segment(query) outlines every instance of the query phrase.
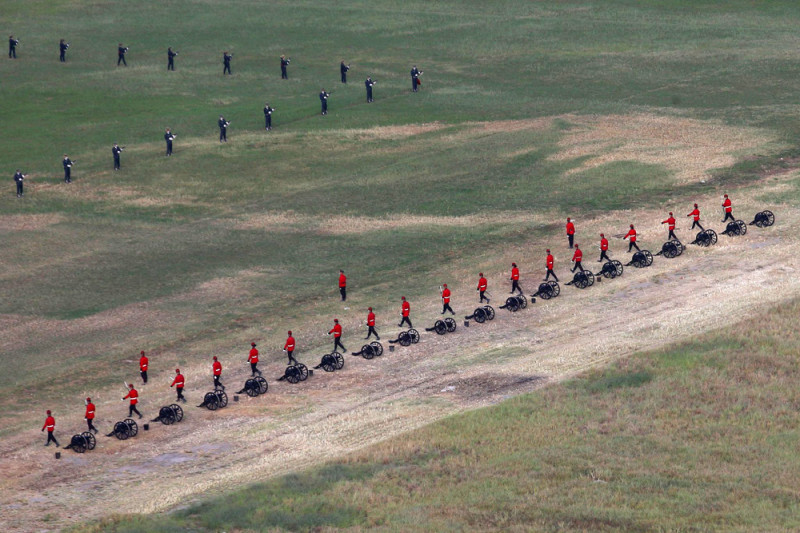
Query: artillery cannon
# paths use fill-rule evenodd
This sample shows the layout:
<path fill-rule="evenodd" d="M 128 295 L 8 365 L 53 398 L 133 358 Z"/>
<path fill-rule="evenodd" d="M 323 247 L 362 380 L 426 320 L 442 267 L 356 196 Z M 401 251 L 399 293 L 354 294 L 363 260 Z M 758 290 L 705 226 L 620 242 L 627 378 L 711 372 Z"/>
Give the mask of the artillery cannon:
<path fill-rule="evenodd" d="M 252 378 L 247 379 L 242 390 L 238 391 L 237 394 L 246 393 L 250 397 L 257 397 L 258 395 L 266 393 L 268 389 L 268 385 L 266 381 L 263 377 L 259 376 L 258 377 Z"/>
<path fill-rule="evenodd" d="M 594 274 L 589 270 L 582 270 L 574 273 L 573 280 L 565 284 L 568 285 L 573 285 L 578 288 L 583 289 L 589 287 L 593 285 L 595 280 Z"/>
<path fill-rule="evenodd" d="M 697 233 L 695 240 L 690 243 L 698 245 L 702 247 L 708 247 L 713 245 L 717 243 L 718 238 L 716 232 L 712 229 L 708 229 Z"/>
<path fill-rule="evenodd" d="M 78 453 L 83 453 L 88 450 L 93 450 L 96 445 L 96 441 L 95 437 L 91 432 L 87 431 L 82 433 L 73 435 L 70 444 L 64 447 L 64 449 L 71 449 Z"/>
<path fill-rule="evenodd" d="M 760 228 L 768 227 L 773 225 L 775 220 L 774 214 L 770 210 L 765 210 L 757 213 L 756 214 L 753 221 L 748 225 L 754 225 Z"/>
<path fill-rule="evenodd" d="M 560 287 L 557 281 L 548 281 L 540 284 L 536 293 L 531 295 L 532 302 L 533 300 L 534 302 L 536 297 L 540 297 L 541 299 L 546 300 L 557 297 L 560 293 Z"/>
<path fill-rule="evenodd" d="M 634 253 L 631 260 L 626 266 L 632 265 L 637 268 L 643 268 L 651 266 L 653 261 L 653 256 L 649 250 L 641 250 Z"/>
<path fill-rule="evenodd" d="M 215 391 L 205 393 L 203 403 L 196 407 L 205 407 L 209 410 L 214 411 L 226 407 L 228 403 L 228 398 L 226 393 L 222 390 L 213 390 Z"/>
<path fill-rule="evenodd" d="M 402 346 L 408 346 L 413 343 L 414 344 L 418 343 L 420 338 L 418 331 L 412 328 L 406 331 L 401 331 L 399 334 L 397 339 L 388 341 L 390 344 L 394 344 L 398 343 Z"/>
<path fill-rule="evenodd" d="M 507 298 L 505 305 L 501 306 L 500 305 L 500 309 L 507 309 L 512 312 L 516 312 L 521 309 L 526 309 L 528 302 L 525 296 L 521 294 L 517 294 L 519 295 L 514 295 Z M 535 298 L 531 300 L 535 303 Z"/>
<path fill-rule="evenodd" d="M 135 437 L 138 433 L 138 425 L 133 419 L 128 418 L 118 422 L 114 425 L 112 432 L 106 435 L 109 437 L 113 436 L 120 440 L 127 440 L 128 438 Z"/>
<path fill-rule="evenodd" d="M 325 372 L 333 372 L 336 370 L 340 370 L 344 365 L 344 358 L 340 353 L 336 352 L 324 354 L 319 365 L 313 368 L 316 369 L 322 368 Z"/>
<path fill-rule="evenodd" d="M 662 255 L 667 258 L 674 258 L 681 255 L 685 249 L 685 247 L 678 239 L 673 239 L 668 241 L 663 244 L 661 250 L 655 255 Z"/>
<path fill-rule="evenodd" d="M 426 331 L 435 331 L 439 335 L 443 335 L 449 332 L 454 332 L 456 329 L 456 321 L 449 317 L 442 320 L 437 320 L 432 328 L 426 328 Z"/>
<path fill-rule="evenodd" d="M 734 236 L 746 235 L 747 230 L 747 226 L 743 220 L 735 220 L 728 223 L 725 230 L 721 233 L 729 237 Z"/>
<path fill-rule="evenodd" d="M 475 309 L 474 314 L 465 317 L 466 320 L 474 320 L 478 323 L 483 323 L 487 320 L 492 320 L 495 316 L 495 311 L 490 305 L 486 305 Z"/>
<path fill-rule="evenodd" d="M 378 357 L 382 355 L 384 350 L 382 344 L 376 341 L 371 342 L 371 343 L 363 345 L 359 352 L 352 352 L 351 355 L 357 356 L 361 356 L 365 359 L 373 359 L 374 357 Z"/>
<path fill-rule="evenodd" d="M 178 404 L 173 404 L 162 407 L 159 411 L 159 416 L 150 421 L 153 422 L 160 422 L 165 425 L 172 425 L 183 420 L 183 410 Z"/>
<path fill-rule="evenodd" d="M 284 375 L 277 380 L 281 381 L 285 380 L 293 384 L 306 380 L 309 375 L 313 374 L 313 371 L 309 371 L 306 365 L 299 363 L 288 365 L 285 370 Z"/>
<path fill-rule="evenodd" d="M 594 274 L 599 280 L 600 276 L 604 277 L 608 279 L 613 279 L 622 275 L 624 268 L 620 261 L 614 260 L 610 260 L 603 264 L 600 272 Z"/>

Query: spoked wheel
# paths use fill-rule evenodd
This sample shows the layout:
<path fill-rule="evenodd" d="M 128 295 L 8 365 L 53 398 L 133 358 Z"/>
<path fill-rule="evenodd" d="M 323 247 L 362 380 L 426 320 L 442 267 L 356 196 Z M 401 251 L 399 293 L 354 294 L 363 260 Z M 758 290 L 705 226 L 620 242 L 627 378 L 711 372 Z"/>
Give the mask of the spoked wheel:
<path fill-rule="evenodd" d="M 92 450 L 95 449 L 96 443 L 95 435 L 88 431 L 84 432 L 80 435 L 86 440 L 88 450 Z"/>
<path fill-rule="evenodd" d="M 587 281 L 587 286 L 591 286 L 593 285 L 595 280 L 594 275 L 592 272 L 588 270 L 584 270 L 583 272 L 586 277 Z"/>
<path fill-rule="evenodd" d="M 87 442 L 81 434 L 73 435 L 71 439 L 70 445 L 69 447 L 77 453 L 84 453 L 87 448 Z"/>
<path fill-rule="evenodd" d="M 552 289 L 553 294 L 552 295 L 553 297 L 557 297 L 560 293 L 560 287 L 557 281 L 549 281 L 548 283 Z"/>
<path fill-rule="evenodd" d="M 227 394 L 223 391 L 216 391 L 215 394 L 218 400 L 219 405 L 220 409 L 226 407 L 228 403 L 228 399 Z"/>
<path fill-rule="evenodd" d="M 456 329 L 456 323 L 454 319 L 450 318 L 445 318 L 444 321 L 448 332 L 454 332 Z"/>
<path fill-rule="evenodd" d="M 263 377 L 259 376 L 255 378 L 254 378 L 256 382 L 258 385 L 258 393 L 260 394 L 264 394 L 268 391 L 268 386 L 267 382 Z"/>
<path fill-rule="evenodd" d="M 113 431 L 115 437 L 120 440 L 124 440 L 128 439 L 131 435 L 130 434 L 130 429 L 128 425 L 124 421 L 120 421 L 115 424 Z"/>
<path fill-rule="evenodd" d="M 402 332 L 401 332 L 398 338 L 398 341 L 400 345 L 405 347 L 409 346 L 412 342 L 412 340 L 411 336 L 408 332 L 404 331 Z"/>
<path fill-rule="evenodd" d="M 711 229 L 705 231 L 709 235 L 710 239 L 710 245 L 715 245 L 718 241 L 718 237 L 715 231 Z"/>
<path fill-rule="evenodd" d="M 495 317 L 495 311 L 490 305 L 486 305 L 482 307 L 486 310 L 486 312 L 488 320 L 493 320 Z"/>
<path fill-rule="evenodd" d="M 616 269 L 616 276 L 621 276 L 624 270 L 624 268 L 620 261 L 616 260 L 611 261 L 614 265 Z"/>
<path fill-rule="evenodd" d="M 437 320 L 434 325 L 434 331 L 439 335 L 443 335 L 447 333 L 447 327 L 443 321 L 441 320 Z"/>
<path fill-rule="evenodd" d="M 136 422 L 132 419 L 128 418 L 124 420 L 125 424 L 128 426 L 129 430 L 129 434 L 131 437 L 135 437 L 138 433 L 138 426 Z"/>
<path fill-rule="evenodd" d="M 539 287 L 537 292 L 540 298 L 544 300 L 550 300 L 553 296 L 553 291 L 551 286 L 547 283 L 542 283 Z"/>
<path fill-rule="evenodd" d="M 176 421 L 176 413 L 172 410 L 170 406 L 165 406 L 160 409 L 159 414 L 159 419 L 163 425 L 173 425 Z"/>
<path fill-rule="evenodd" d="M 661 252 L 663 256 L 667 258 L 674 258 L 677 254 L 677 250 L 674 244 L 671 241 L 663 244 Z"/>
<path fill-rule="evenodd" d="M 642 252 L 645 258 L 645 266 L 647 267 L 651 266 L 653 261 L 653 257 L 650 251 L 648 250 L 642 250 Z"/>
<path fill-rule="evenodd" d="M 411 342 L 414 344 L 418 343 L 420 339 L 420 335 L 419 335 L 418 331 L 413 328 L 408 330 L 408 334 L 409 334 L 411 338 Z"/>
<path fill-rule="evenodd" d="M 773 225 L 775 221 L 775 217 L 773 213 L 768 210 L 764 210 L 766 211 L 762 211 L 762 212 L 766 219 L 759 227 L 768 227 Z"/>
<path fill-rule="evenodd" d="M 336 370 L 336 361 L 332 354 L 326 354 L 322 357 L 321 366 L 325 372 L 332 372 Z"/>
<path fill-rule="evenodd" d="M 255 379 L 251 379 L 246 380 L 245 386 L 245 390 L 246 394 L 250 397 L 255 397 L 259 395 L 259 386 Z"/>
<path fill-rule="evenodd" d="M 207 409 L 213 411 L 217 410 L 219 405 L 218 398 L 215 393 L 209 392 L 204 395 L 204 403 Z"/>
<path fill-rule="evenodd" d="M 604 277 L 608 279 L 614 279 L 617 275 L 615 265 L 611 261 L 604 263 L 602 268 L 601 273 Z"/>
<path fill-rule="evenodd" d="M 381 356 L 383 353 L 383 347 L 381 343 L 376 341 L 374 341 L 369 344 L 374 348 L 376 356 Z"/>
<path fill-rule="evenodd" d="M 300 380 L 299 373 L 297 369 L 293 366 L 287 366 L 284 376 L 287 381 L 292 384 L 297 384 Z"/>
<path fill-rule="evenodd" d="M 583 273 L 584 272 L 580 272 L 575 274 L 572 284 L 579 289 L 583 289 L 587 287 L 588 281 L 586 277 Z"/>
<path fill-rule="evenodd" d="M 519 303 L 516 298 L 517 297 L 512 296 L 508 298 L 507 299 L 505 303 L 505 308 L 512 312 L 517 312 L 519 309 Z"/>
<path fill-rule="evenodd" d="M 473 316 L 474 320 L 478 323 L 483 323 L 487 320 L 487 315 L 486 311 L 482 308 L 477 308 L 479 309 L 476 309 Z"/>
<path fill-rule="evenodd" d="M 743 220 L 736 220 L 736 223 L 739 229 L 739 234 L 744 236 L 747 232 L 747 227 L 746 222 L 745 224 Z"/>
<path fill-rule="evenodd" d="M 340 354 L 338 352 L 335 352 L 331 355 L 334 357 L 335 361 L 335 366 L 336 370 L 342 369 L 344 365 L 344 357 Z"/>
<path fill-rule="evenodd" d="M 527 308 L 528 304 L 527 298 L 524 295 L 520 294 L 515 298 L 517 298 L 519 305 L 520 308 L 523 309 Z"/>
<path fill-rule="evenodd" d="M 367 344 L 362 346 L 360 354 L 366 359 L 371 359 L 375 357 L 374 348 L 369 344 Z"/>

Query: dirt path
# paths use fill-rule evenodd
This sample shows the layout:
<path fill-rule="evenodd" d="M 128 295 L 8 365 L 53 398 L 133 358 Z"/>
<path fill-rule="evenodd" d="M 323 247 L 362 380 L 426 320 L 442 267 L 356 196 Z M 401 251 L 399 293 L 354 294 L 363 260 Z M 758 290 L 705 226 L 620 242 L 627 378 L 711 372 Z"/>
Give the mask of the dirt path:
<path fill-rule="evenodd" d="M 718 245 L 704 250 L 691 245 L 683 255 L 671 260 L 657 257 L 650 268 L 639 270 L 629 266 L 620 280 L 606 280 L 584 291 L 562 285 L 562 296 L 550 301 L 538 301 L 516 315 L 498 309 L 495 321 L 459 329 L 443 337 L 424 332 L 420 344 L 390 353 L 369 361 L 347 355 L 345 369 L 330 376 L 319 370 L 304 384 L 295 386 L 277 382 L 269 375 L 270 393 L 255 399 L 246 398 L 217 413 L 195 408 L 199 395 L 193 392 L 184 423 L 170 427 L 155 424 L 130 442 L 101 437 L 97 450 L 81 456 L 66 450 L 58 463 L 36 445 L 43 437 L 34 430 L 0 442 L 0 501 L 3 531 L 49 530 L 116 512 L 152 512 L 186 504 L 194 499 L 332 459 L 453 414 L 500 401 L 644 349 L 656 348 L 768 309 L 773 304 L 800 296 L 796 272 L 800 250 L 800 209 L 781 205 L 776 226 L 762 230 L 752 227 L 745 237 L 720 237 Z M 763 204 L 737 193 L 738 212 L 749 217 Z M 662 234 L 645 235 L 643 240 L 654 253 L 662 243 Z M 620 212 L 604 220 L 580 221 L 584 228 L 619 221 Z M 622 219 L 651 220 L 661 214 L 625 212 Z M 586 246 L 586 265 L 596 268 L 595 246 Z M 529 275 L 522 283 L 529 293 L 539 282 Z M 494 290 L 496 308 L 505 294 L 496 283 Z M 519 254 L 534 261 L 533 254 L 519 250 Z M 718 219 L 707 225 L 720 230 Z M 617 252 L 620 261 L 630 256 Z"/>

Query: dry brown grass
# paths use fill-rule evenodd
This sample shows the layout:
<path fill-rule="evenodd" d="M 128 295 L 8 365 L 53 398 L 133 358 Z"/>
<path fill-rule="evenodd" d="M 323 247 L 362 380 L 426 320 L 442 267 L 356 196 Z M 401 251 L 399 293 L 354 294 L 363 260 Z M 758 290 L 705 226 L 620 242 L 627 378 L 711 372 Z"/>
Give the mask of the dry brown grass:
<path fill-rule="evenodd" d="M 43 229 L 47 227 L 64 221 L 67 218 L 61 214 L 54 213 L 52 214 L 35 214 L 13 215 L 6 215 L 0 216 L 0 231 L 14 232 L 21 231 L 31 231 Z"/>

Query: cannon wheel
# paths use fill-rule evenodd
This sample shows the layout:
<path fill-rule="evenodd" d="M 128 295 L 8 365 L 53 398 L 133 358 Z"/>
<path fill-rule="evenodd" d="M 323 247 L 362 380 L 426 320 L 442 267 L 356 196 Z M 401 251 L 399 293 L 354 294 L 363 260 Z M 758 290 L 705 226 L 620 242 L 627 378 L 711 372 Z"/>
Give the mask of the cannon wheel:
<path fill-rule="evenodd" d="M 587 279 L 587 286 L 591 286 L 594 284 L 595 280 L 594 275 L 592 272 L 588 270 L 584 270 L 583 272 Z"/>
<path fill-rule="evenodd" d="M 672 241 L 667 241 L 662 247 L 662 253 L 664 257 L 669 258 L 675 258 L 678 252 L 677 249 Z"/>
<path fill-rule="evenodd" d="M 131 437 L 135 437 L 138 433 L 138 426 L 136 422 L 132 419 L 128 418 L 124 420 L 125 424 L 128 426 L 130 435 Z"/>
<path fill-rule="evenodd" d="M 226 407 L 228 403 L 228 399 L 227 394 L 223 391 L 215 391 L 215 394 L 218 400 L 219 405 L 220 409 Z"/>
<path fill-rule="evenodd" d="M 119 421 L 114 425 L 113 433 L 116 438 L 120 440 L 124 440 L 128 439 L 131 435 L 130 434 L 130 428 L 125 421 Z"/>
<path fill-rule="evenodd" d="M 557 297 L 560 293 L 560 287 L 557 281 L 549 281 L 548 283 L 552 289 L 553 293 L 552 297 Z"/>
<path fill-rule="evenodd" d="M 487 320 L 487 315 L 486 311 L 482 308 L 477 308 L 474 313 L 473 317 L 476 322 L 479 323 L 483 323 Z"/>
<path fill-rule="evenodd" d="M 505 303 L 505 307 L 510 311 L 513 312 L 517 312 L 519 309 L 519 303 L 515 296 L 510 296 L 512 297 L 508 297 Z"/>
<path fill-rule="evenodd" d="M 713 229 L 709 229 L 705 232 L 709 235 L 710 239 L 710 245 L 715 245 L 718 241 L 718 237 L 716 233 Z"/>
<path fill-rule="evenodd" d="M 375 352 L 373 347 L 369 344 L 366 344 L 361 347 L 360 354 L 366 359 L 371 359 L 375 357 Z"/>
<path fill-rule="evenodd" d="M 88 449 L 91 450 L 95 449 L 96 445 L 96 441 L 95 437 L 91 432 L 87 431 L 82 433 L 81 436 L 86 440 Z"/>
<path fill-rule="evenodd" d="M 676 252 L 676 257 L 681 255 L 685 249 L 685 247 L 680 241 L 676 240 L 673 241 L 676 247 L 677 253 Z"/>
<path fill-rule="evenodd" d="M 219 403 L 218 398 L 215 393 L 209 392 L 204 395 L 204 402 L 203 402 L 208 410 L 215 411 L 219 407 Z"/>
<path fill-rule="evenodd" d="M 645 264 L 644 266 L 648 267 L 652 265 L 653 260 L 653 256 L 649 250 L 642 250 L 642 252 L 645 258 Z"/>
<path fill-rule="evenodd" d="M 774 214 L 770 211 L 769 210 L 768 210 L 761 211 L 766 218 L 766 221 L 762 223 L 763 224 L 758 227 L 768 227 L 773 225 L 775 220 Z"/>
<path fill-rule="evenodd" d="M 382 355 L 384 350 L 382 345 L 380 342 L 374 341 L 369 344 L 372 346 L 375 351 L 376 356 L 380 356 Z"/>
<path fill-rule="evenodd" d="M 443 321 L 441 320 L 437 320 L 434 325 L 434 331 L 439 335 L 443 335 L 447 333 L 447 327 Z"/>
<path fill-rule="evenodd" d="M 445 324 L 448 332 L 454 332 L 456 329 L 456 323 L 454 319 L 450 318 L 443 319 Z"/>
<path fill-rule="evenodd" d="M 82 434 L 77 434 L 72 436 L 70 444 L 67 448 L 71 448 L 73 450 L 77 453 L 84 453 L 87 448 L 87 443 L 85 439 Z"/>
<path fill-rule="evenodd" d="M 299 371 L 293 366 L 291 365 L 286 367 L 284 375 L 285 378 L 289 383 L 294 384 L 298 383 L 300 380 Z"/>
<path fill-rule="evenodd" d="M 420 339 L 420 335 L 419 335 L 418 331 L 413 328 L 408 330 L 408 334 L 409 334 L 411 338 L 411 342 L 414 344 L 418 343 Z"/>
<path fill-rule="evenodd" d="M 296 366 L 300 374 L 300 381 L 304 381 L 308 378 L 309 372 L 307 366 L 299 362 Z"/>
<path fill-rule="evenodd" d="M 332 372 L 336 370 L 336 362 L 334 357 L 330 354 L 325 354 L 322 358 L 321 362 L 321 366 L 325 372 Z"/>
<path fill-rule="evenodd" d="M 736 220 L 736 224 L 738 225 L 739 229 L 739 234 L 744 236 L 747 232 L 747 227 L 746 222 L 745 224 L 743 220 Z"/>
<path fill-rule="evenodd" d="M 337 352 L 335 352 L 331 355 L 334 357 L 335 361 L 335 366 L 336 370 L 342 369 L 344 365 L 344 359 L 342 355 Z"/>
<path fill-rule="evenodd" d="M 519 303 L 520 308 L 523 309 L 527 308 L 528 304 L 527 298 L 524 295 L 520 294 L 516 296 Z"/>
<path fill-rule="evenodd" d="M 489 305 L 486 305 L 482 307 L 486 310 L 488 320 L 493 320 L 495 317 L 495 312 L 494 308 Z"/>
<path fill-rule="evenodd" d="M 265 394 L 268 390 L 268 386 L 267 382 L 263 377 L 259 376 L 255 378 L 254 378 L 259 388 L 259 394 Z"/>
<path fill-rule="evenodd" d="M 160 409 L 158 419 L 162 424 L 167 425 L 173 425 L 176 421 L 176 413 L 172 410 L 171 406 L 165 406 Z"/>
<path fill-rule="evenodd" d="M 587 287 L 588 281 L 586 277 L 583 272 L 579 272 L 574 275 L 572 283 L 574 286 L 580 289 L 583 289 Z"/>
<path fill-rule="evenodd" d="M 553 291 L 551 286 L 547 283 L 542 283 L 539 287 L 537 293 L 540 298 L 544 300 L 548 300 L 553 297 Z"/>
<path fill-rule="evenodd" d="M 409 346 L 412 342 L 412 340 L 411 336 L 408 332 L 404 331 L 399 334 L 398 341 L 400 345 L 405 347 Z"/>
<path fill-rule="evenodd" d="M 245 387 L 245 391 L 247 395 L 251 397 L 255 397 L 260 394 L 259 389 L 258 383 L 252 378 L 246 380 Z"/>
<path fill-rule="evenodd" d="M 616 269 L 616 276 L 621 276 L 624 270 L 624 268 L 620 261 L 616 260 L 611 261 L 614 265 Z"/>

